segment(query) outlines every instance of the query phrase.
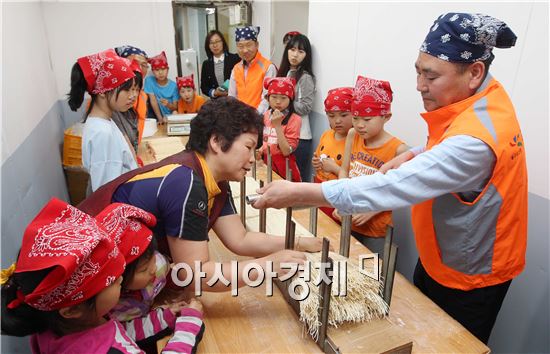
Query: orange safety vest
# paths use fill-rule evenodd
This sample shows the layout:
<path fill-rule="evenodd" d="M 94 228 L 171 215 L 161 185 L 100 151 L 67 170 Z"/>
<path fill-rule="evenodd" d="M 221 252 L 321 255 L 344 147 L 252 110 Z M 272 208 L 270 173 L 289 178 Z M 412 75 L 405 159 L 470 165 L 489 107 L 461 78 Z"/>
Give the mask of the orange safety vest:
<path fill-rule="evenodd" d="M 512 103 L 500 83 L 488 75 L 483 84 L 474 95 L 464 100 L 422 115 L 428 124 L 429 136 L 426 150 L 430 149 L 450 136 L 467 135 L 481 140 L 493 150 L 496 159 L 492 175 L 481 193 L 472 202 L 464 201 L 458 193 L 447 194 L 414 206 L 412 210 L 412 222 L 421 262 L 429 275 L 439 283 L 447 287 L 464 290 L 469 290 L 503 283 L 517 276 L 524 269 L 527 238 L 527 228 L 528 188 L 526 163 L 523 139 Z"/>
<path fill-rule="evenodd" d="M 138 133 L 138 144 L 141 143 L 142 135 L 143 135 L 144 125 L 147 113 L 147 101 L 148 97 L 146 93 L 142 90 L 141 90 L 134 104 L 134 108 L 136 112 L 137 117 Z"/>
<path fill-rule="evenodd" d="M 241 101 L 255 108 L 257 108 L 260 104 L 262 99 L 263 85 L 263 81 L 266 73 L 269 67 L 272 63 L 267 59 L 263 57 L 259 51 L 258 51 L 254 59 L 249 63 L 246 78 L 244 74 L 244 65 L 242 60 L 233 67 L 233 76 L 236 84 L 237 92 L 237 98 Z"/>

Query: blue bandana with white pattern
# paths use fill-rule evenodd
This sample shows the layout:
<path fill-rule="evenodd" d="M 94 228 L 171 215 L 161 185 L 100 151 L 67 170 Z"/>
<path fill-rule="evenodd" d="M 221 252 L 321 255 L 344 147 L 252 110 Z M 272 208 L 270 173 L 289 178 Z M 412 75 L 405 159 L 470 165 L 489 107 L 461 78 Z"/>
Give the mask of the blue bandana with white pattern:
<path fill-rule="evenodd" d="M 148 58 L 146 52 L 136 47 L 135 47 L 128 45 L 122 45 L 124 46 L 116 47 L 115 49 L 116 53 L 121 57 L 126 58 L 131 55 L 141 55 L 145 57 L 146 58 Z"/>
<path fill-rule="evenodd" d="M 260 27 L 256 26 L 249 26 L 245 27 L 237 28 L 235 30 L 235 34 L 236 42 L 238 42 L 244 40 L 252 40 L 256 41 L 260 31 Z"/>
<path fill-rule="evenodd" d="M 500 20 L 490 16 L 482 14 L 452 13 L 447 13 L 440 16 L 434 23 L 421 46 L 420 51 L 450 62 L 471 63 L 478 61 L 483 61 L 492 57 L 492 50 L 494 47 L 501 48 L 509 48 L 515 45 L 517 37 L 507 25 Z"/>

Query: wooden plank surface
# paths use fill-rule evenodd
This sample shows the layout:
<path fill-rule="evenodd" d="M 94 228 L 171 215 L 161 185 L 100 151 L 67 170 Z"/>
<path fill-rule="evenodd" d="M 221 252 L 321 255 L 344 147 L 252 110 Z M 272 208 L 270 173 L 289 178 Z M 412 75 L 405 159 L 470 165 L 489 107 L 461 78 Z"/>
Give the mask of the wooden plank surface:
<path fill-rule="evenodd" d="M 291 352 L 316 353 L 321 351 L 304 331 L 302 323 L 284 299 L 275 285 L 272 298 L 265 295 L 265 283 L 257 288 L 240 288 L 238 296 L 233 297 L 230 292 L 220 293 L 203 293 L 200 300 L 204 303 L 206 331 L 198 349 L 198 353 L 287 353 Z M 329 335 L 339 346 L 342 352 L 382 352 L 395 344 L 413 340 L 413 353 L 488 353 L 489 349 L 406 280 L 401 274 L 396 273 L 389 318 L 358 324 L 346 324 L 329 330 Z M 318 235 L 329 238 L 335 250 L 339 248 L 340 226 L 319 211 L 318 226 Z M 209 245 L 211 259 L 218 261 L 247 259 L 229 252 L 212 232 Z M 309 209 L 293 211 L 293 217 L 304 227 L 297 227 L 297 235 L 307 231 L 309 223 Z M 359 255 L 369 252 L 361 243 L 351 238 L 350 258 L 358 259 Z M 257 210 L 247 207 L 247 223 L 252 227 L 258 223 Z M 162 128 L 156 135 L 143 141 L 142 145 L 148 141 L 162 138 Z M 268 213 L 268 232 L 278 229 L 269 220 L 272 209 Z M 186 137 L 170 137 L 179 141 L 172 146 L 179 146 L 186 141 Z M 238 196 L 240 188 L 231 188 L 237 201 L 235 206 L 239 209 Z M 155 153 L 150 149 L 154 144 L 146 148 L 140 146 L 140 152 Z M 258 168 L 258 178 L 265 178 L 265 169 Z M 255 192 L 250 186 L 246 194 Z"/>

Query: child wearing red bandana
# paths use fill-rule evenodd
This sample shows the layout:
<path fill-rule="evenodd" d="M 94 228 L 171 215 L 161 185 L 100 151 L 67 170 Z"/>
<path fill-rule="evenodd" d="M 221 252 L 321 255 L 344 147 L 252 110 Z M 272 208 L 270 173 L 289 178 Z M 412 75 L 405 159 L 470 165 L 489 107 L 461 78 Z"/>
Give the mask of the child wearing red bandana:
<path fill-rule="evenodd" d="M 86 91 L 91 95 L 91 101 L 86 113 L 85 122 L 82 139 L 82 164 L 89 174 L 91 191 L 94 191 L 104 184 L 129 171 L 138 167 L 135 152 L 132 145 L 113 121 L 113 112 L 125 112 L 132 108 L 139 92 L 139 87 L 129 60 L 119 57 L 112 48 L 105 51 L 79 58 L 73 66 L 71 73 L 71 89 L 68 102 L 71 109 L 75 111 L 82 105 Z"/>
<path fill-rule="evenodd" d="M 177 112 L 173 112 L 175 113 L 183 114 L 190 113 L 197 113 L 202 106 L 206 101 L 204 97 L 196 94 L 193 74 L 183 77 L 177 77 L 176 82 L 178 87 L 180 98 L 177 105 Z"/>
<path fill-rule="evenodd" d="M 166 116 L 177 110 L 177 102 L 179 98 L 177 86 L 175 82 L 167 77 L 169 69 L 167 58 L 164 51 L 158 55 L 148 59 L 154 76 L 147 76 L 144 81 L 144 92 L 148 94 L 149 99 L 154 115 L 161 124 L 166 123 Z"/>
<path fill-rule="evenodd" d="M 267 97 L 270 107 L 264 114 L 264 124 L 263 139 L 264 143 L 258 152 L 257 159 L 262 158 L 267 162 L 267 149 L 269 145 L 272 158 L 272 169 L 281 177 L 286 178 L 286 164 L 285 159 L 289 159 L 289 164 L 292 176 L 292 181 L 297 182 L 301 181 L 300 173 L 296 162 L 296 158 L 293 153 L 296 149 L 298 145 L 301 126 L 301 120 L 300 116 L 294 113 L 293 105 L 295 82 L 294 78 L 280 77 L 266 78 L 264 81 L 264 87 L 267 91 Z"/>
<path fill-rule="evenodd" d="M 52 199 L 26 228 L 17 262 L 8 269 L 2 271 L 2 333 L 17 336 L 31 335 L 31 346 L 33 353 L 143 353 L 135 343 L 169 327 L 175 328 L 175 334 L 165 348 L 164 352 L 191 352 L 195 337 L 202 325 L 201 303 L 193 303 L 188 307 L 181 309 L 181 315 L 175 316 L 173 309 L 160 309 L 149 314 L 150 327 L 140 319 L 122 324 L 105 317 L 119 299 L 123 272 L 125 268 L 125 258 L 116 245 L 117 239 L 131 237 L 134 241 L 130 251 L 138 256 L 144 251 L 152 235 L 148 227 L 153 226 L 156 221 L 153 215 L 135 207 L 123 204 L 112 204 L 94 218 L 60 200 Z"/>
<path fill-rule="evenodd" d="M 382 165 L 408 149 L 408 146 L 385 130 L 384 125 L 391 119 L 391 103 L 393 99 L 391 87 L 389 82 L 358 76 L 353 95 L 353 99 L 351 107 L 353 128 L 348 133 L 344 158 L 339 176 L 341 178 L 362 176 L 377 173 Z M 372 251 L 381 251 L 383 244 L 369 239 L 376 238 L 381 238 L 385 236 L 387 226 L 392 224 L 391 211 L 360 213 L 352 216 L 352 230 L 355 236 Z M 336 210 L 333 215 L 340 218 Z"/>

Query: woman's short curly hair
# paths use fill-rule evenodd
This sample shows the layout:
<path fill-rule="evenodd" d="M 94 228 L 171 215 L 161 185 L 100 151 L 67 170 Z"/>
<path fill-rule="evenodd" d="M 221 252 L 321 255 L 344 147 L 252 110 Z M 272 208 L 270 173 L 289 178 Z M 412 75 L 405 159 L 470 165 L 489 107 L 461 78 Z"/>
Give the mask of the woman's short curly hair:
<path fill-rule="evenodd" d="M 220 139 L 222 151 L 226 152 L 230 149 L 235 139 L 244 133 L 258 133 L 258 147 L 262 145 L 263 119 L 256 109 L 232 97 L 221 97 L 223 98 L 213 99 L 204 104 L 199 111 L 197 115 L 191 122 L 191 129 L 188 142 L 185 149 L 195 151 L 203 155 L 207 152 L 209 140 L 213 135 Z"/>

